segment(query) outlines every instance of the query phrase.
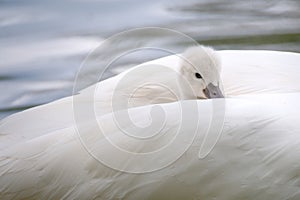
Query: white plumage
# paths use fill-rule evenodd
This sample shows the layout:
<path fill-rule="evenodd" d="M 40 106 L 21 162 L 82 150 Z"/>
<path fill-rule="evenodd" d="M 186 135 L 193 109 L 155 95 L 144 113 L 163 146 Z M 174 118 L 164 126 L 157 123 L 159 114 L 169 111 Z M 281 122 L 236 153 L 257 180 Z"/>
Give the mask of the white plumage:
<path fill-rule="evenodd" d="M 106 104 L 102 104 L 100 99 L 96 99 L 97 119 L 105 135 L 100 135 L 96 124 L 88 120 L 81 124 L 80 139 L 75 125 L 70 97 L 14 115 L 2 121 L 0 127 L 1 138 L 0 165 L 0 199 L 64 199 L 196 199 L 300 199 L 300 134 L 299 115 L 300 85 L 297 77 L 300 73 L 300 55 L 293 53 L 262 51 L 219 51 L 222 62 L 222 80 L 227 99 L 191 100 L 160 104 L 166 115 L 166 123 L 161 132 L 162 136 L 154 139 L 148 143 L 134 140 L 123 135 L 115 124 L 113 116 Z M 215 127 L 209 127 L 208 123 L 212 116 L 222 116 L 223 109 L 210 109 L 212 105 L 227 105 L 223 131 L 216 145 L 207 157 L 199 159 L 198 154 L 207 130 L 214 131 Z M 181 110 L 194 114 L 191 109 L 196 102 L 199 115 L 199 125 L 195 133 L 195 139 L 189 144 L 194 133 L 188 131 L 183 134 L 175 135 L 180 123 Z M 180 137 L 180 141 L 174 141 L 176 145 L 151 157 L 138 159 L 133 155 L 125 157 L 113 151 L 112 146 L 107 143 L 107 138 L 119 147 L 138 153 L 146 152 L 163 146 L 174 137 Z M 139 174 L 126 173 L 111 169 L 105 165 L 113 160 L 116 167 L 124 164 L 124 170 L 140 171 L 144 169 L 153 169 L 160 164 L 167 164 L 182 151 L 181 146 L 190 146 L 181 157 L 161 170 Z M 153 105 L 147 105 L 130 109 L 131 118 L 137 124 L 144 124 L 149 121 L 149 111 Z M 174 55 L 149 62 L 173 67 L 179 65 L 179 58 Z M 107 93 L 120 76 L 101 82 Z M 78 96 L 79 107 L 91 101 L 85 101 L 84 93 L 94 89 L 92 85 Z M 82 139 L 96 157 L 102 158 L 103 165 L 82 146 Z M 191 124 L 186 124 L 188 129 Z"/>

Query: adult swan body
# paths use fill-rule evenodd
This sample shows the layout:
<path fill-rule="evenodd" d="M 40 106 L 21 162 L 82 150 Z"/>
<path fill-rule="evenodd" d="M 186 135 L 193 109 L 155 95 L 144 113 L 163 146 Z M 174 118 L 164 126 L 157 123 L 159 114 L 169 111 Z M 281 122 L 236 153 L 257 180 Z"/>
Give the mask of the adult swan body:
<path fill-rule="evenodd" d="M 182 109 L 187 109 L 196 102 L 198 113 L 206 113 L 200 115 L 199 125 L 195 131 L 181 134 L 181 141 L 168 150 L 137 163 L 134 156 L 123 157 L 116 152 L 110 151 L 112 147 L 105 143 L 108 139 L 118 146 L 137 153 L 144 153 L 150 150 L 158 149 L 176 136 L 176 129 L 180 124 L 179 116 L 181 112 L 178 102 L 160 104 L 166 115 L 165 125 L 161 131 L 163 137 L 155 138 L 149 143 L 137 143 L 128 137 L 120 137 L 122 134 L 114 122 L 114 116 L 108 112 L 97 117 L 97 121 L 103 124 L 102 131 L 108 133 L 104 136 L 99 136 L 93 123 L 85 122 L 82 129 L 86 144 L 94 154 L 86 150 L 78 139 L 76 128 L 71 121 L 66 121 L 51 111 L 62 108 L 71 111 L 72 107 L 68 107 L 68 98 L 9 117 L 1 123 L 0 131 L 2 135 L 0 157 L 0 193 L 1 199 L 56 199 L 61 198 L 74 199 L 300 199 L 300 133 L 299 116 L 300 85 L 297 77 L 300 73 L 300 55 L 292 53 L 264 51 L 220 51 L 219 54 L 223 62 L 222 77 L 226 99 L 194 100 L 181 101 Z M 223 130 L 218 142 L 208 156 L 199 160 L 198 152 L 206 132 L 210 133 L 216 127 L 209 127 L 208 123 L 211 116 L 217 116 L 225 110 L 210 110 L 212 104 L 227 104 Z M 145 113 L 149 113 L 152 105 L 130 108 L 131 118 L 137 124 L 144 124 L 148 117 Z M 183 145 L 189 146 L 180 157 L 157 171 L 157 166 L 182 150 Z M 161 64 L 178 65 L 178 57 L 170 56 L 150 62 Z M 40 113 L 46 114 L 44 120 L 57 121 L 49 125 L 30 122 L 38 119 Z M 111 166 L 106 163 L 111 157 L 114 161 Z M 23 127 L 15 127 L 26 122 L 30 124 Z M 119 164 L 123 164 L 123 169 L 115 168 Z M 153 169 L 142 173 L 142 169 Z M 130 173 L 121 172 L 122 170 L 134 172 Z M 194 137 L 191 143 L 189 137 Z M 7 137 L 11 133 L 11 138 Z"/>

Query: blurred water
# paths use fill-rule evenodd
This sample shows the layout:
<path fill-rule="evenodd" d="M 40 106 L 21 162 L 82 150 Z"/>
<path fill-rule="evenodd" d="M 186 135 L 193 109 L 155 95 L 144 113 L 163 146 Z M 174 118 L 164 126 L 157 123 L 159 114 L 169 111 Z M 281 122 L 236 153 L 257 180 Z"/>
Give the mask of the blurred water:
<path fill-rule="evenodd" d="M 77 71 L 86 55 L 106 38 L 122 31 L 145 26 L 156 26 L 174 29 L 189 35 L 200 43 L 213 46 L 217 49 L 264 49 L 300 52 L 300 0 L 267 0 L 263 1 L 257 0 L 248 1 L 232 0 L 203 0 L 199 1 L 191 0 L 180 1 L 176 0 L 155 0 L 151 1 L 131 0 L 23 0 L 0 0 L 0 88 L 2 92 L 0 99 L 0 118 L 21 110 L 48 102 L 72 94 L 73 82 Z M 151 53 L 151 55 L 143 56 L 129 56 L 108 71 L 105 77 L 111 76 L 135 64 L 161 56 L 161 54 Z M 145 34 L 135 37 L 147 37 L 149 44 L 163 43 L 167 39 Z M 182 46 L 181 42 L 168 40 L 174 46 Z M 126 44 L 130 45 L 136 38 L 126 38 Z"/>

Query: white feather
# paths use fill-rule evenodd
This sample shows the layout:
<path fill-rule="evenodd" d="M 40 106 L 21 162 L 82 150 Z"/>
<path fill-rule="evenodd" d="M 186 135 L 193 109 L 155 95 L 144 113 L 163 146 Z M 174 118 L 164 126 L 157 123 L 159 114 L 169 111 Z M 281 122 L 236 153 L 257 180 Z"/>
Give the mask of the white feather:
<path fill-rule="evenodd" d="M 222 61 L 222 82 L 228 99 L 196 100 L 182 101 L 183 109 L 192 113 L 188 107 L 197 102 L 200 120 L 195 139 L 189 149 L 177 161 L 158 171 L 142 174 L 130 174 L 111 169 L 97 161 L 82 145 L 77 133 L 78 128 L 74 124 L 74 112 L 71 97 L 66 98 L 16 114 L 2 121 L 0 125 L 0 148 L 0 195 L 1 199 L 148 199 L 300 199 L 300 136 L 299 113 L 300 85 L 297 77 L 300 73 L 300 55 L 293 53 L 262 51 L 218 51 Z M 166 124 L 162 130 L 162 137 L 149 143 L 137 142 L 123 135 L 116 126 L 109 103 L 112 97 L 112 89 L 128 71 L 113 78 L 109 79 L 83 90 L 75 99 L 77 108 L 84 110 L 91 102 L 90 95 L 96 91 L 95 100 L 97 121 L 101 124 L 106 137 L 99 135 L 97 124 L 87 118 L 81 125 L 82 134 L 95 154 L 99 154 L 104 159 L 115 159 L 117 164 L 135 170 L 154 168 L 159 163 L 167 162 L 180 151 L 190 140 L 191 132 L 182 133 L 180 142 L 168 151 L 138 162 L 134 156 L 124 157 L 112 151 L 106 140 L 111 139 L 117 145 L 138 153 L 144 152 L 164 144 L 177 135 L 175 130 L 180 124 L 180 106 L 176 103 L 164 103 L 175 100 L 163 98 L 161 106 L 166 114 Z M 211 116 L 217 116 L 225 110 L 211 110 L 211 104 L 226 104 L 226 114 L 224 128 L 217 144 L 206 158 L 199 160 L 198 155 Z M 149 112 L 153 105 L 149 105 L 130 109 L 130 116 L 136 124 L 144 124 L 149 121 Z M 175 68 L 179 66 L 179 57 L 169 56 L 136 67 L 136 69 L 146 65 L 160 64 Z M 150 99 L 138 97 L 138 101 L 130 107 L 141 106 Z M 163 79 L 165 84 L 171 84 L 174 88 L 178 87 L 172 79 Z M 142 93 L 148 90 L 152 92 L 153 88 L 144 87 Z M 139 132 L 145 136 L 152 132 Z M 211 127 L 211 133 L 218 127 Z M 127 129 L 132 124 L 126 123 Z"/>

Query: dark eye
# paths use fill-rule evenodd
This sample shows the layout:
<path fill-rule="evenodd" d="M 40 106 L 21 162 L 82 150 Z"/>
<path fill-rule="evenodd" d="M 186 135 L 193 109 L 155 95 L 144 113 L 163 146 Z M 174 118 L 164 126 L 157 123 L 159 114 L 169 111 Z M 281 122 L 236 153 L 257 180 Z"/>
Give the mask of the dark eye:
<path fill-rule="evenodd" d="M 195 77 L 198 79 L 201 79 L 202 78 L 201 74 L 197 73 L 195 73 Z"/>

